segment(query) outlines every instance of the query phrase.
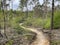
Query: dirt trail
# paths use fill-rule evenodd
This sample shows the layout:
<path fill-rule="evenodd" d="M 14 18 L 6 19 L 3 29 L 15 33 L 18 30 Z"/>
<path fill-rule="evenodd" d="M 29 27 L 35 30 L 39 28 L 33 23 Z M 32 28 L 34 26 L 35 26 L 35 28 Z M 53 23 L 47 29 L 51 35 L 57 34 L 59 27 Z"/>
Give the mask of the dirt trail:
<path fill-rule="evenodd" d="M 37 29 L 31 28 L 27 28 L 23 26 L 20 26 L 23 28 L 31 31 L 36 33 L 37 34 L 36 38 L 37 36 L 36 40 L 30 45 L 49 45 L 49 41 L 46 36 L 42 31 L 38 31 Z"/>

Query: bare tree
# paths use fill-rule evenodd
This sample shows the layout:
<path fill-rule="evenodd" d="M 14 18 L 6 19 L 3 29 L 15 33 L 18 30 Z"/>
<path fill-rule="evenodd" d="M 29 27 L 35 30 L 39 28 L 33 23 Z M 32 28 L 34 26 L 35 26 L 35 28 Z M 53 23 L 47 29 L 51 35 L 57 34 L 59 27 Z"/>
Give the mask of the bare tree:
<path fill-rule="evenodd" d="M 7 8 L 8 4 L 6 4 L 6 1 L 8 0 L 2 0 L 2 6 L 3 4 L 2 8 L 4 17 L 4 33 L 6 39 L 7 37 Z"/>

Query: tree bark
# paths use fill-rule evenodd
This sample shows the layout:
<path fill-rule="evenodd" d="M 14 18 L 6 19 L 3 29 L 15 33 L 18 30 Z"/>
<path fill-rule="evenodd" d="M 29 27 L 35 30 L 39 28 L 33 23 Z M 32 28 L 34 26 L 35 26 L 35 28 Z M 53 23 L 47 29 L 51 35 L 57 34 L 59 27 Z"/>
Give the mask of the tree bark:
<path fill-rule="evenodd" d="M 51 35 L 52 37 L 51 33 L 52 35 L 52 31 L 54 27 L 54 0 L 52 0 L 52 10 L 51 21 L 51 25 L 50 36 L 50 45 L 51 45 L 52 41 L 51 39 L 52 39 Z"/>
<path fill-rule="evenodd" d="M 54 23 L 53 25 L 54 21 L 53 23 L 54 17 L 54 0 L 52 0 L 52 10 L 51 21 L 51 30 L 53 30 L 53 29 Z"/>

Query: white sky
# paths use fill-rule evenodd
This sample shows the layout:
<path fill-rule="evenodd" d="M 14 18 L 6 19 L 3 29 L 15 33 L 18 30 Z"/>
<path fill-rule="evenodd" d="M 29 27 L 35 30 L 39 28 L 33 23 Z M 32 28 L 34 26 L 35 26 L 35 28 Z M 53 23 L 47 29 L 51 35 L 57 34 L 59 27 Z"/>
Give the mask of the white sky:
<path fill-rule="evenodd" d="M 19 4 L 19 0 L 13 0 L 13 8 L 14 10 L 18 8 Z M 30 6 L 28 6 L 30 11 L 31 9 L 32 11 L 32 7 Z M 39 0 L 42 5 L 43 1 L 44 0 Z M 25 7 L 24 9 L 26 10 Z M 58 4 L 57 2 L 56 4 Z M 51 1 L 52 0 L 50 0 L 50 1 Z"/>
<path fill-rule="evenodd" d="M 14 0 L 13 3 L 13 8 L 14 10 L 18 8 L 19 4 L 19 0 Z M 32 6 L 31 8 L 32 4 L 31 6 L 28 6 L 30 10 L 32 10 Z M 39 0 L 42 5 L 43 1 L 44 0 Z M 12 4 L 11 7 L 12 9 Z M 25 7 L 24 9 L 26 10 Z"/>

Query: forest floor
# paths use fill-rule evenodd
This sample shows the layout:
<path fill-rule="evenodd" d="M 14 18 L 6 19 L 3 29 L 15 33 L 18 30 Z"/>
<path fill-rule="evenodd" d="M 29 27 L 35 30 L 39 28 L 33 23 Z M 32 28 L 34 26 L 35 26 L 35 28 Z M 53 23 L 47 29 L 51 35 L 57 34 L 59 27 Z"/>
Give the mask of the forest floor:
<path fill-rule="evenodd" d="M 42 31 L 40 31 L 34 28 L 30 28 L 22 26 L 22 24 L 20 24 L 21 27 L 25 29 L 29 30 L 37 34 L 36 37 L 35 41 L 30 44 L 33 45 L 49 45 L 50 43 L 49 44 L 49 39 L 47 38 L 47 34 L 46 36 Z"/>

